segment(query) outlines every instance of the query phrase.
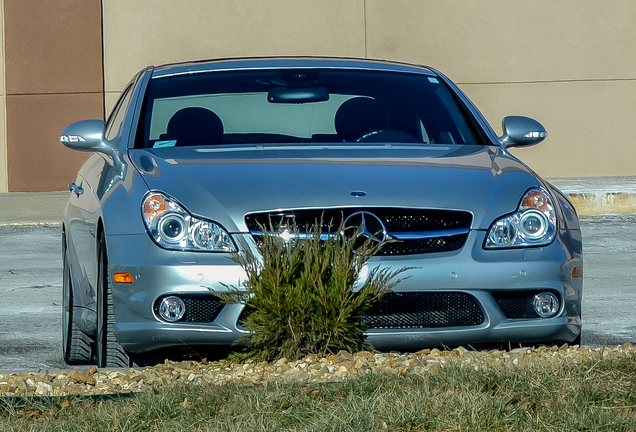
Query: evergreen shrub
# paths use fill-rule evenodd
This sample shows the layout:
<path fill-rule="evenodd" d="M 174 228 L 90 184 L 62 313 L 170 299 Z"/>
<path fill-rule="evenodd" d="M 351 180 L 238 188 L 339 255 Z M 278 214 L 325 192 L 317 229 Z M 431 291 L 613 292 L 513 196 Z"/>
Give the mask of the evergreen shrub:
<path fill-rule="evenodd" d="M 249 331 L 239 342 L 247 344 L 247 350 L 241 357 L 269 361 L 282 358 L 295 360 L 310 354 L 324 355 L 342 350 L 353 352 L 372 348 L 364 339 L 365 326 L 362 321 L 365 312 L 401 281 L 397 276 L 409 269 L 370 268 L 365 281 L 358 281 L 362 269 L 381 248 L 382 244 L 360 236 L 361 227 L 347 227 L 347 235 L 330 235 L 322 232 L 322 220 L 305 229 L 306 235 L 301 237 L 299 228 L 293 221 L 286 229 L 290 235 L 286 242 L 270 225 L 269 230 L 262 226 L 263 238 L 256 246 L 256 253 L 247 247 L 234 254 L 234 259 L 248 275 L 239 287 L 228 287 L 229 293 L 219 295 L 227 302 L 245 304 L 250 312 L 241 324 Z M 346 229 L 341 225 L 336 233 L 344 233 Z"/>

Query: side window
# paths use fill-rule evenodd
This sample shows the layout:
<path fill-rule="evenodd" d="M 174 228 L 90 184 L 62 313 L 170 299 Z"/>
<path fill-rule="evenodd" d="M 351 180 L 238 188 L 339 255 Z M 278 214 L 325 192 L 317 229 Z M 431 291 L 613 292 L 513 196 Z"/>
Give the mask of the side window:
<path fill-rule="evenodd" d="M 128 108 L 132 94 L 132 86 L 129 86 L 123 93 L 112 112 L 105 129 L 105 139 L 110 141 L 117 137 L 121 134 L 122 127 Z"/>

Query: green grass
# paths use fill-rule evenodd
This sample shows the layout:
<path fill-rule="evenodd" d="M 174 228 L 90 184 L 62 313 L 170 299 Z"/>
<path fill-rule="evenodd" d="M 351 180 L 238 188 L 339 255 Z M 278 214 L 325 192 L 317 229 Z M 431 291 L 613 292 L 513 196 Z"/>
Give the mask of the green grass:
<path fill-rule="evenodd" d="M 0 399 L 0 431 L 87 431 L 434 431 L 636 431 L 636 354 L 620 357 L 593 356 L 582 362 L 570 362 L 565 358 L 547 360 L 540 365 L 476 368 L 451 365 L 430 372 L 403 375 L 371 373 L 345 382 L 328 384 L 278 383 L 251 386 L 232 384 L 221 386 L 184 386 L 163 388 L 131 396 L 100 400 L 81 398 L 53 398 L 45 400 Z"/>

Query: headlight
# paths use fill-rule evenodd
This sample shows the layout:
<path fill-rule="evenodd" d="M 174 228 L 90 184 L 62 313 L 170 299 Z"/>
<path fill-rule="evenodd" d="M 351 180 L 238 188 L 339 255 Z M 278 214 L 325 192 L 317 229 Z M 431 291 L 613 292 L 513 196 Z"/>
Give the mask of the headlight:
<path fill-rule="evenodd" d="M 538 188 L 527 191 L 522 200 L 517 211 L 494 222 L 489 229 L 485 244 L 486 248 L 522 247 L 547 245 L 553 241 L 556 232 L 557 222 L 552 200 L 545 190 Z"/>
<path fill-rule="evenodd" d="M 148 195 L 144 200 L 142 206 L 142 214 L 147 230 L 157 244 L 167 249 L 201 251 L 216 251 L 227 252 L 236 250 L 230 237 L 226 230 L 218 224 L 214 222 L 194 217 L 190 214 L 174 200 L 161 193 L 155 192 Z"/>

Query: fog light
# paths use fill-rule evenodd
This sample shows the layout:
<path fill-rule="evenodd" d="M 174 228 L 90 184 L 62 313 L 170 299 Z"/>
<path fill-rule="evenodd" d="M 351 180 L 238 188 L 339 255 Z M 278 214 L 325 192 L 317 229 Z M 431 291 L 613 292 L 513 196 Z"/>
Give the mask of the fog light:
<path fill-rule="evenodd" d="M 545 292 L 534 295 L 533 304 L 536 312 L 540 317 L 545 318 L 549 318 L 555 316 L 559 312 L 560 308 L 560 303 L 557 297 L 553 294 L 549 292 Z"/>
<path fill-rule="evenodd" d="M 164 320 L 170 322 L 175 322 L 181 320 L 185 314 L 186 310 L 185 303 L 178 297 L 171 296 L 163 299 L 160 304 L 158 312 L 160 317 Z"/>

